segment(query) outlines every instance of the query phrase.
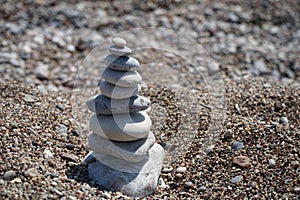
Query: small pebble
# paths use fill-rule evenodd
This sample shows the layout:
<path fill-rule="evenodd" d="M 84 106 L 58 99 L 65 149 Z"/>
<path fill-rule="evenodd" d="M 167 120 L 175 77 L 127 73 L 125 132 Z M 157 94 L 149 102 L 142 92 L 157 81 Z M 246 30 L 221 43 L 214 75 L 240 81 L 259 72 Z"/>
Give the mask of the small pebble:
<path fill-rule="evenodd" d="M 300 187 L 295 187 L 294 190 L 294 192 L 298 194 L 299 192 L 300 194 Z"/>
<path fill-rule="evenodd" d="M 72 144 L 66 144 L 66 148 L 69 150 L 72 150 L 76 147 Z"/>
<path fill-rule="evenodd" d="M 159 181 L 158 182 L 160 187 L 164 189 L 168 187 L 167 186 L 164 181 L 163 178 L 159 178 Z"/>
<path fill-rule="evenodd" d="M 79 157 L 74 154 L 63 153 L 61 156 L 62 158 L 67 160 L 77 162 L 79 159 Z"/>
<path fill-rule="evenodd" d="M 288 124 L 289 122 L 287 117 L 281 117 L 280 120 L 281 123 L 284 124 Z"/>
<path fill-rule="evenodd" d="M 234 150 L 239 150 L 243 148 L 244 147 L 244 143 L 242 142 L 234 142 L 232 146 Z"/>
<path fill-rule="evenodd" d="M 103 197 L 107 199 L 111 199 L 111 194 L 109 192 L 105 191 L 104 191 L 102 195 Z"/>
<path fill-rule="evenodd" d="M 205 186 L 201 186 L 197 189 L 202 192 L 206 191 L 206 187 Z"/>
<path fill-rule="evenodd" d="M 51 182 L 52 187 L 53 186 L 57 186 L 58 185 L 57 182 L 53 181 L 54 182 Z"/>
<path fill-rule="evenodd" d="M 173 168 L 171 167 L 169 168 L 163 168 L 162 171 L 163 173 L 167 173 L 172 172 Z"/>
<path fill-rule="evenodd" d="M 45 95 L 48 95 L 48 92 L 46 88 L 42 85 L 38 85 L 37 87 L 40 92 Z"/>
<path fill-rule="evenodd" d="M 268 83 L 264 83 L 263 86 L 263 88 L 271 88 L 272 86 Z"/>
<path fill-rule="evenodd" d="M 186 172 L 187 168 L 185 167 L 180 167 L 176 169 L 176 173 L 177 172 L 181 173 Z"/>
<path fill-rule="evenodd" d="M 231 183 L 235 183 L 233 184 L 238 183 L 241 181 L 242 181 L 243 177 L 242 175 L 239 175 L 235 176 L 235 177 L 231 179 Z"/>
<path fill-rule="evenodd" d="M 61 125 L 57 127 L 56 126 L 56 131 L 59 133 L 63 136 L 67 136 L 67 131 L 68 133 L 67 127 L 65 125 Z"/>
<path fill-rule="evenodd" d="M 180 173 L 177 173 L 176 172 L 175 177 L 180 179 L 184 176 Z"/>
<path fill-rule="evenodd" d="M 119 47 L 124 47 L 126 45 L 126 41 L 124 39 L 116 37 L 117 38 L 113 38 L 112 40 L 112 44 Z"/>
<path fill-rule="evenodd" d="M 256 182 L 252 182 L 251 185 L 251 186 L 255 188 L 257 185 L 257 183 Z"/>
<path fill-rule="evenodd" d="M 235 107 L 237 114 L 241 114 L 241 111 L 238 104 L 235 104 Z"/>
<path fill-rule="evenodd" d="M 28 169 L 27 172 L 26 170 L 24 174 L 26 177 L 30 177 L 33 178 L 39 175 L 39 173 L 37 169 L 35 168 L 32 168 Z"/>
<path fill-rule="evenodd" d="M 27 102 L 32 103 L 37 101 L 37 98 L 35 96 L 26 94 L 24 97 L 24 101 Z"/>
<path fill-rule="evenodd" d="M 250 166 L 250 158 L 246 156 L 237 156 L 233 158 L 233 163 L 238 165 L 239 166 L 243 168 L 246 168 Z"/>
<path fill-rule="evenodd" d="M 291 163 L 293 168 L 296 169 L 300 166 L 299 162 L 297 161 L 292 161 Z"/>
<path fill-rule="evenodd" d="M 61 104 L 57 104 L 56 107 L 57 108 L 62 111 L 64 111 L 64 106 Z"/>
<path fill-rule="evenodd" d="M 49 66 L 43 63 L 39 62 L 38 63 L 36 67 L 34 72 L 37 78 L 40 79 L 48 79 L 50 75 L 49 70 Z"/>
<path fill-rule="evenodd" d="M 49 84 L 47 87 L 48 90 L 54 92 L 58 92 L 59 90 L 59 88 L 52 84 Z"/>
<path fill-rule="evenodd" d="M 73 130 L 71 131 L 74 136 L 79 136 L 80 135 L 78 131 L 77 130 Z"/>
<path fill-rule="evenodd" d="M 5 173 L 3 177 L 4 179 L 9 181 L 13 179 L 17 176 L 16 172 L 12 170 L 10 170 L 6 172 Z"/>
<path fill-rule="evenodd" d="M 66 48 L 68 51 L 73 52 L 75 51 L 75 46 L 71 44 L 68 44 Z"/>
<path fill-rule="evenodd" d="M 51 178 L 55 178 L 59 176 L 56 175 L 58 174 L 52 173 L 50 175 Z"/>
<path fill-rule="evenodd" d="M 16 178 L 12 180 L 11 179 L 11 183 L 22 183 L 22 180 L 20 178 Z"/>
<path fill-rule="evenodd" d="M 184 184 L 186 188 L 191 188 L 193 185 L 193 183 L 189 181 L 188 182 L 184 182 L 186 183 Z"/>
<path fill-rule="evenodd" d="M 52 152 L 50 150 L 46 149 L 45 149 L 43 153 L 44 154 L 44 158 L 47 159 L 54 157 L 53 156 Z"/>
<path fill-rule="evenodd" d="M 224 134 L 224 139 L 226 140 L 230 140 L 232 138 L 233 134 L 231 129 L 227 130 L 226 131 Z"/>
<path fill-rule="evenodd" d="M 269 162 L 268 162 L 270 167 L 274 167 L 276 164 L 275 160 L 274 159 L 270 159 Z"/>
<path fill-rule="evenodd" d="M 69 199 L 72 200 L 77 200 L 77 198 L 73 196 L 69 196 Z"/>

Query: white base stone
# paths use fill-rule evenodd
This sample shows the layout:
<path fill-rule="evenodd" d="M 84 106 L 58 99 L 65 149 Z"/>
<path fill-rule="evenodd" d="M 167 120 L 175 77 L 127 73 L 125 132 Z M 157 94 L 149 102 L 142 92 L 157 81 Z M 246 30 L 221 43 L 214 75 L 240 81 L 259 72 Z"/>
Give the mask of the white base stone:
<path fill-rule="evenodd" d="M 139 162 L 143 160 L 146 156 L 148 153 L 148 151 L 152 146 L 155 142 L 155 138 L 153 133 L 150 131 L 147 138 L 144 138 L 139 140 L 128 142 L 120 142 L 112 141 L 93 133 L 89 136 L 88 140 L 88 144 L 90 148 L 94 153 L 95 154 L 103 154 L 123 159 L 129 162 Z"/>
<path fill-rule="evenodd" d="M 98 161 L 88 164 L 88 173 L 90 178 L 94 179 L 97 183 L 101 185 L 107 189 L 113 191 L 119 191 L 124 194 L 135 197 L 144 197 L 153 193 L 157 186 L 158 179 L 161 171 L 164 155 L 164 151 L 162 147 L 155 143 L 149 151 L 149 156 L 139 164 L 140 168 L 140 171 L 133 173 L 115 169 L 107 166 Z M 126 162 L 120 160 L 119 166 L 123 164 L 123 167 L 127 169 L 131 167 L 133 164 Z M 138 163 L 133 163 L 134 166 Z"/>

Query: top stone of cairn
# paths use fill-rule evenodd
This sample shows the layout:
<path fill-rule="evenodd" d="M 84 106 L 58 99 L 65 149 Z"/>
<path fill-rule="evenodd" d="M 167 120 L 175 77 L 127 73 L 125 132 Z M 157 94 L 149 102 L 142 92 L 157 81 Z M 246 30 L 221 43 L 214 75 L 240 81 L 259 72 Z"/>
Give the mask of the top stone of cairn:
<path fill-rule="evenodd" d="M 126 42 L 127 43 L 124 39 L 116 37 L 112 39 L 112 46 L 110 46 L 109 51 L 112 55 L 120 57 L 118 56 L 125 56 L 125 57 L 130 55 L 131 53 L 131 49 L 126 46 Z"/>
<path fill-rule="evenodd" d="M 112 39 L 112 44 L 119 47 L 125 47 L 126 43 L 127 42 L 123 39 L 118 37 Z"/>

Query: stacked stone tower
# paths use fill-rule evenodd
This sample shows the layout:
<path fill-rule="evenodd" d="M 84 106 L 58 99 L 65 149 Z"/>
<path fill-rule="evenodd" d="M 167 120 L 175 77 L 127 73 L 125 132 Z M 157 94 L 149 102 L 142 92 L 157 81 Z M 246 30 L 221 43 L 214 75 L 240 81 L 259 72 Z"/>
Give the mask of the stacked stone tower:
<path fill-rule="evenodd" d="M 140 88 L 139 84 L 142 80 L 141 75 L 136 71 L 140 66 L 139 61 L 130 56 L 132 50 L 126 46 L 126 41 L 121 38 L 114 38 L 109 49 L 110 54 L 105 57 L 104 62 L 107 66 L 102 75 L 103 80 L 100 86 L 101 94 L 90 98 L 87 102 L 88 109 L 94 113 L 90 120 L 90 127 L 93 132 L 89 135 L 88 144 L 91 151 L 84 161 L 88 166 L 89 176 L 99 184 L 112 191 L 119 191 L 130 196 L 143 197 L 151 193 L 155 190 L 162 165 L 164 154 L 164 150 L 160 145 L 155 143 L 155 138 L 151 130 L 152 121 L 147 113 L 150 107 L 150 99 L 138 95 Z M 91 158 L 95 158 L 95 162 L 91 162 Z"/>

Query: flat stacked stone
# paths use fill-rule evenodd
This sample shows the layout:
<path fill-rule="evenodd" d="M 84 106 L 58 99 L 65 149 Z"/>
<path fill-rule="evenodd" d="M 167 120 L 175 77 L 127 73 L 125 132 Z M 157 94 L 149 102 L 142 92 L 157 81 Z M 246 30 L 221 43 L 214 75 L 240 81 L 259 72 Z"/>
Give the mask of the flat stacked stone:
<path fill-rule="evenodd" d="M 150 111 L 150 99 L 138 95 L 140 88 L 139 84 L 142 80 L 141 75 L 136 71 L 140 66 L 139 61 L 130 56 L 132 50 L 126 46 L 126 41 L 121 38 L 114 38 L 109 49 L 110 54 L 105 57 L 103 61 L 107 66 L 102 75 L 103 80 L 100 86 L 101 94 L 95 96 L 88 99 L 87 104 L 88 109 L 94 113 L 90 120 L 90 127 L 93 132 L 89 137 L 88 141 L 89 147 L 92 151 L 84 158 L 84 163 L 88 164 L 88 168 L 89 176 L 107 189 L 114 191 L 119 191 L 127 195 L 138 197 L 143 197 L 152 193 L 156 188 L 162 165 L 164 155 L 164 151 L 162 147 L 155 143 L 155 138 L 151 130 L 152 122 L 146 111 Z M 95 158 L 97 162 L 90 162 L 91 158 Z"/>

